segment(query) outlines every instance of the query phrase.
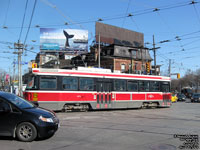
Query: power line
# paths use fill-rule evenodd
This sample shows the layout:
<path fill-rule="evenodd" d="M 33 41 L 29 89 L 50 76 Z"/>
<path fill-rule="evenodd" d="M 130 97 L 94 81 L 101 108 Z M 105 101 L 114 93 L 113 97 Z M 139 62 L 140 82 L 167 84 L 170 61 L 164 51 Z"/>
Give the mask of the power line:
<path fill-rule="evenodd" d="M 126 14 L 127 14 L 131 1 L 132 0 L 129 0 L 128 5 L 126 11 L 125 15 Z M 122 28 L 123 28 L 126 18 L 126 16 L 123 20 L 122 24 Z"/>
<path fill-rule="evenodd" d="M 25 38 L 24 43 L 25 46 L 26 42 L 29 32 L 31 25 L 33 17 L 34 14 L 37 1 L 38 0 L 35 0 L 34 3 L 34 4 L 31 16 L 28 28 Z"/>
<path fill-rule="evenodd" d="M 167 27 L 172 34 L 173 35 L 175 36 L 176 34 L 175 35 L 174 30 L 171 29 L 171 28 L 165 20 L 158 11 L 157 13 L 158 15 L 163 22 Z M 178 42 L 180 47 L 182 48 L 182 44 L 180 40 L 177 40 L 177 42 Z"/>
<path fill-rule="evenodd" d="M 133 18 L 132 16 L 128 18 L 132 19 L 131 20 L 135 25 L 137 29 L 137 30 L 141 30 L 140 29 L 136 22 Z"/>
<path fill-rule="evenodd" d="M 118 19 L 122 19 L 128 17 L 130 17 L 129 14 L 132 14 L 133 17 L 136 16 L 152 13 L 159 11 L 172 9 L 180 7 L 182 7 L 187 6 L 192 4 L 188 2 L 183 2 L 185 3 L 177 3 L 171 6 L 165 6 L 152 9 L 148 9 L 134 12 L 130 12 L 124 15 L 125 14 L 118 15 L 115 17 L 111 16 L 113 17 L 99 17 L 93 20 L 82 21 L 78 22 L 67 23 L 66 25 L 66 23 L 62 24 L 46 25 L 36 25 L 29 28 L 47 27 L 45 26 L 52 26 L 50 27 L 57 26 L 75 25 L 82 24 L 93 23 L 97 21 L 109 21 Z M 198 1 L 197 0 L 195 4 L 197 4 L 200 2 Z M 19 27 L 9 27 L 12 28 L 21 28 Z M 27 28 L 29 27 L 25 27 L 23 28 Z M 43 1 L 45 0 L 41 0 Z M 57 8 L 56 6 L 55 8 Z"/>
<path fill-rule="evenodd" d="M 26 3 L 23 17 L 21 29 L 19 36 L 19 41 L 20 41 L 22 33 L 22 32 L 24 25 L 24 24 L 26 13 L 28 2 L 28 0 L 26 0 Z"/>
<path fill-rule="evenodd" d="M 193 0 L 192 1 L 190 4 L 194 6 L 193 7 L 195 11 L 199 24 L 200 24 L 200 17 L 195 5 L 195 4 L 198 3 Z"/>
<path fill-rule="evenodd" d="M 63 17 L 67 20 L 72 23 L 75 23 L 70 17 L 65 15 L 57 6 L 51 3 L 47 0 L 39 0 L 41 1 L 47 5 L 54 9 Z M 69 23 L 68 22 L 64 22 L 65 27 L 67 25 L 69 28 Z M 85 28 L 80 24 L 76 24 L 79 25 L 80 28 L 83 29 Z M 92 32 L 91 31 L 91 36 L 93 36 Z"/>
<path fill-rule="evenodd" d="M 198 33 L 200 33 L 200 31 L 194 31 L 196 32 L 189 33 L 179 36 L 177 36 L 172 39 L 163 40 L 155 44 L 170 42 L 173 42 L 179 40 L 186 40 L 190 39 L 199 38 L 200 36 L 191 37 L 187 38 L 180 38 L 183 37 L 191 35 Z"/>
<path fill-rule="evenodd" d="M 8 6 L 6 12 L 5 18 L 3 26 L 3 28 L 6 28 L 6 25 L 4 24 L 6 24 L 8 12 L 10 4 L 10 0 L 8 0 Z"/>

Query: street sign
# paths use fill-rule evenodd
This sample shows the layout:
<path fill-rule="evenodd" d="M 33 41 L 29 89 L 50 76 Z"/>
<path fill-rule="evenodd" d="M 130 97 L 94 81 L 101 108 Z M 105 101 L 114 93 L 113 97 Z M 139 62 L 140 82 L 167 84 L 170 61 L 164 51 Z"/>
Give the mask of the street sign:
<path fill-rule="evenodd" d="M 21 65 L 27 65 L 29 63 L 27 62 L 23 62 L 22 60 Z M 14 61 L 13 64 L 18 64 L 18 62 L 16 61 Z"/>

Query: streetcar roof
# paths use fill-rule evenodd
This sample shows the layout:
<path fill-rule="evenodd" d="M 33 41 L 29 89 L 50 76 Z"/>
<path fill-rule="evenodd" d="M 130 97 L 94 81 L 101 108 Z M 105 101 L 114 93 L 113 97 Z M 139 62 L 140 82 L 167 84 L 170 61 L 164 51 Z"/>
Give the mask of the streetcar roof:
<path fill-rule="evenodd" d="M 163 76 L 145 75 L 134 74 L 118 73 L 114 72 L 113 74 L 110 70 L 109 72 L 110 69 L 96 69 L 98 68 L 92 69 L 94 68 L 83 69 L 83 67 L 82 66 L 80 70 L 71 69 L 73 70 L 63 69 L 58 69 L 40 68 L 34 68 L 32 69 L 32 73 L 38 75 L 44 75 L 69 76 L 85 77 L 102 78 L 110 78 L 125 79 L 129 79 L 146 80 L 154 80 L 169 81 L 171 80 L 170 77 Z"/>

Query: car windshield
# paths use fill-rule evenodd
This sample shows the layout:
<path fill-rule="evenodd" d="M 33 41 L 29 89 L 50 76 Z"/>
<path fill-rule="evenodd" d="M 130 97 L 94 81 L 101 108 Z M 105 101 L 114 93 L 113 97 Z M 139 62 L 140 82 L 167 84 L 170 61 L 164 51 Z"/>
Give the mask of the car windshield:
<path fill-rule="evenodd" d="M 200 97 L 200 94 L 195 94 L 192 96 L 196 97 Z"/>
<path fill-rule="evenodd" d="M 185 95 L 183 94 L 179 94 L 178 97 L 185 97 Z"/>
<path fill-rule="evenodd" d="M 3 97 L 18 107 L 22 109 L 32 108 L 35 107 L 34 104 L 31 103 L 25 100 L 24 99 L 13 94 L 2 94 L 1 96 Z"/>

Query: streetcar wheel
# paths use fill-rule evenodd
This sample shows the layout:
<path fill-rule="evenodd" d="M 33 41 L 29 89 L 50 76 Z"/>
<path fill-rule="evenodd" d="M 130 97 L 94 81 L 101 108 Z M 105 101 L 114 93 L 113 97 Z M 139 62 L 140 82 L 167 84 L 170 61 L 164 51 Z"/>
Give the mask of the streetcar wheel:
<path fill-rule="evenodd" d="M 37 136 L 37 131 L 34 125 L 28 122 L 26 122 L 19 124 L 17 127 L 16 132 L 17 138 L 21 141 L 26 142 L 30 142 L 34 140 Z"/>

